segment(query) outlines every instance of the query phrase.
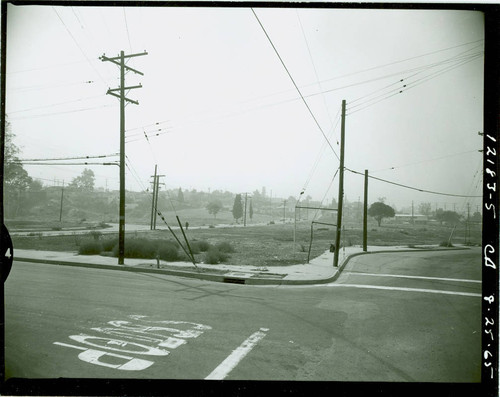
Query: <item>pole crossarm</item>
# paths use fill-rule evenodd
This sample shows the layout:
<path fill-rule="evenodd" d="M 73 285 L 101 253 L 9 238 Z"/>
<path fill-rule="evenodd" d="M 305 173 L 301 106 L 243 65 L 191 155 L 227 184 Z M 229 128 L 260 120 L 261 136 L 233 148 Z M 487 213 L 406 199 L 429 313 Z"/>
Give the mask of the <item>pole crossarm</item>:
<path fill-rule="evenodd" d="M 127 90 L 133 89 L 140 88 L 144 87 L 141 85 L 143 84 L 138 84 L 140 85 L 125 87 L 122 89 Z M 121 87 L 118 88 L 108 89 L 108 93 L 116 91 L 120 91 L 121 89 Z"/>
<path fill-rule="evenodd" d="M 119 61 L 118 63 L 117 60 L 121 60 L 122 58 L 121 56 L 113 57 L 108 57 L 103 54 L 99 59 L 104 62 L 105 61 L 109 61 L 121 67 L 122 65 Z M 129 66 L 125 65 L 123 65 L 123 67 L 128 70 L 140 75 L 144 75 L 143 73 Z M 124 55 L 123 58 L 128 58 L 139 56 L 148 55 L 148 54 L 149 53 L 145 52 L 144 53 L 132 54 L 128 55 Z"/>
<path fill-rule="evenodd" d="M 130 98 L 123 97 L 123 100 L 134 104 L 139 105 L 139 102 L 134 100 L 128 99 Z M 111 90 L 108 90 L 107 94 L 114 96 L 120 99 L 122 99 L 122 96 L 114 93 L 115 92 L 111 92 Z M 119 90 L 121 89 L 116 89 Z"/>

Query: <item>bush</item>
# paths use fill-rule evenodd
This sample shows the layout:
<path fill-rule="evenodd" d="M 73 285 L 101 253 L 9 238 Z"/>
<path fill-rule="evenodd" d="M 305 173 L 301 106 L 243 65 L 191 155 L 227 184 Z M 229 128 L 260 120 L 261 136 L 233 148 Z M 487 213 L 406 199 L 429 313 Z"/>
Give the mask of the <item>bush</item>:
<path fill-rule="evenodd" d="M 168 261 L 174 261 L 179 260 L 179 255 L 177 247 L 173 244 L 169 242 L 168 244 L 161 245 L 158 249 L 158 255 L 161 260 Z"/>
<path fill-rule="evenodd" d="M 194 253 L 196 254 L 202 252 L 206 252 L 211 246 L 209 242 L 202 240 L 204 241 L 193 241 L 190 245 L 193 252 Z"/>
<path fill-rule="evenodd" d="M 101 240 L 103 251 L 113 251 L 113 249 L 118 243 L 118 238 L 107 238 L 109 239 L 105 239 Z"/>
<path fill-rule="evenodd" d="M 124 256 L 129 258 L 133 258 L 150 259 L 156 258 L 158 247 L 158 243 L 153 241 L 142 238 L 132 238 L 125 240 L 125 249 Z M 118 252 L 119 248 L 118 244 L 113 247 L 114 256 L 118 256 Z"/>
<path fill-rule="evenodd" d="M 90 240 L 92 241 L 83 241 L 79 247 L 78 253 L 81 255 L 94 255 L 98 254 L 103 250 L 102 248 L 102 244 L 98 241 L 94 241 Z"/>
<path fill-rule="evenodd" d="M 235 252 L 235 251 L 231 244 L 227 242 L 222 242 L 218 244 L 217 243 L 216 247 L 220 252 L 227 253 L 231 253 Z"/>
<path fill-rule="evenodd" d="M 441 247 L 453 247 L 453 244 L 451 242 L 447 241 L 443 241 L 438 245 Z"/>
<path fill-rule="evenodd" d="M 95 239 L 93 240 L 99 240 L 102 235 L 102 232 L 94 230 L 91 231 L 87 234 Z"/>
<path fill-rule="evenodd" d="M 205 254 L 205 258 L 204 262 L 208 264 L 217 264 L 226 260 L 227 259 L 227 255 L 225 253 L 221 252 L 215 247 L 211 247 Z"/>

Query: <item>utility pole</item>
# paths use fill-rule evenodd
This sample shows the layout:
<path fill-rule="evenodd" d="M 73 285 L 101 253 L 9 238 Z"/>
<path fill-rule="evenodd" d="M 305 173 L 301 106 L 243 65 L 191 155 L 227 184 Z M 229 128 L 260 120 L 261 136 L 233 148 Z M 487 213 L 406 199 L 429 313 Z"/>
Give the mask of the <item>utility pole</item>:
<path fill-rule="evenodd" d="M 160 177 L 165 177 L 165 175 L 157 175 L 155 170 L 154 182 L 154 187 L 152 203 L 152 211 L 154 215 L 152 218 L 151 222 L 151 230 L 156 230 L 156 223 L 158 212 L 158 198 L 160 186 L 160 182 L 159 181 Z"/>
<path fill-rule="evenodd" d="M 133 72 L 142 76 L 143 73 L 130 67 L 130 66 L 125 65 L 125 60 L 133 57 L 147 55 L 147 52 L 135 54 L 125 55 L 123 50 L 121 51 L 119 56 L 110 58 L 103 54 L 100 58 L 103 62 L 106 61 L 112 62 L 120 67 L 120 88 L 108 89 L 107 94 L 112 95 L 120 99 L 120 187 L 119 220 L 119 237 L 118 264 L 124 265 L 124 255 L 125 249 L 124 245 L 125 223 L 125 101 L 138 105 L 138 102 L 125 97 L 125 90 L 129 90 L 142 87 L 142 85 L 125 87 L 125 70 Z"/>
<path fill-rule="evenodd" d="M 59 222 L 63 221 L 62 220 L 63 203 L 64 189 L 64 179 L 63 181 L 61 195 L 60 212 Z"/>
<path fill-rule="evenodd" d="M 363 251 L 366 252 L 367 250 L 367 220 L 368 198 L 368 170 L 365 170 L 364 189 L 364 198 L 363 219 Z"/>
<path fill-rule="evenodd" d="M 286 204 L 287 200 L 284 200 L 283 205 L 283 210 L 284 214 L 283 217 L 283 223 L 287 222 L 286 221 Z"/>
<path fill-rule="evenodd" d="M 155 201 L 156 183 L 157 169 L 157 165 L 155 165 L 155 171 L 153 176 L 153 183 L 152 202 L 151 213 L 150 230 L 153 230 L 153 220 L 156 213 L 155 210 Z"/>
<path fill-rule="evenodd" d="M 247 193 L 245 193 L 245 197 L 244 212 L 244 227 L 246 227 L 246 222 L 247 206 Z"/>
<path fill-rule="evenodd" d="M 337 216 L 336 235 L 335 244 L 334 263 L 334 267 L 338 267 L 338 261 L 340 249 L 340 239 L 342 219 L 343 194 L 344 172 L 344 157 L 345 135 L 345 120 L 346 102 L 344 99 L 342 102 L 341 129 L 340 147 L 340 162 L 339 183 L 338 206 Z"/>
<path fill-rule="evenodd" d="M 411 215 L 411 222 L 414 226 L 414 202 L 412 199 Z"/>
<path fill-rule="evenodd" d="M 159 181 L 160 175 L 156 175 L 156 189 L 154 201 L 154 210 L 155 214 L 153 220 L 153 230 L 156 230 L 156 224 L 158 209 L 157 210 L 158 204 L 159 185 Z"/>
<path fill-rule="evenodd" d="M 467 221 L 465 224 L 465 242 L 466 246 L 469 242 L 470 234 L 470 203 L 467 203 Z"/>

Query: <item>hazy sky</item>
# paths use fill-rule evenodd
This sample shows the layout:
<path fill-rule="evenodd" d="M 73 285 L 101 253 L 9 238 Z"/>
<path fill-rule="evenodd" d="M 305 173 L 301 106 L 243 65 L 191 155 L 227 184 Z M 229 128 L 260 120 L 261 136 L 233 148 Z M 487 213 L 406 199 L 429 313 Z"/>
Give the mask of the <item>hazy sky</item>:
<path fill-rule="evenodd" d="M 143 88 L 131 90 L 127 95 L 141 104 L 126 106 L 126 187 L 130 190 L 145 190 L 157 164 L 168 188 L 249 192 L 264 187 L 276 197 L 298 196 L 302 189 L 317 200 L 329 201 L 338 194 L 338 175 L 329 186 L 339 165 L 340 113 L 342 99 L 347 101 L 345 166 L 350 169 L 420 189 L 460 195 L 482 195 L 482 138 L 477 132 L 483 130 L 483 14 L 473 11 L 442 11 L 255 8 L 241 8 L 65 7 L 8 5 L 6 113 L 23 159 L 70 157 L 114 154 L 119 152 L 119 100 L 105 92 L 119 86 L 119 67 L 98 57 L 147 51 L 149 55 L 133 58 L 127 64 L 145 73 L 143 77 L 130 72 L 126 76 L 126 86 L 142 84 Z M 481 200 L 426 194 L 370 179 L 369 202 L 385 197 L 399 208 L 427 202 L 462 211 L 469 202 L 475 211 Z M 81 173 L 85 166 L 62 165 L 25 166 L 30 175 L 49 185 L 70 181 Z M 97 186 L 119 188 L 118 166 L 86 166 L 95 172 Z M 345 195 L 349 201 L 363 200 L 363 176 L 345 172 Z M 93 161 L 114 161 L 117 156 Z"/>

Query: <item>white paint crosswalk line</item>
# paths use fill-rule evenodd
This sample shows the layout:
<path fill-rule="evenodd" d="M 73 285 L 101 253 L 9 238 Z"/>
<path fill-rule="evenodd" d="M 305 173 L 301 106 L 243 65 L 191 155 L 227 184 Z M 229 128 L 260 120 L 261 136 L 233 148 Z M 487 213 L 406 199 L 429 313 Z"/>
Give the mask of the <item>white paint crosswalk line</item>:
<path fill-rule="evenodd" d="M 221 380 L 225 378 L 238 364 L 255 346 L 256 344 L 266 336 L 266 332 L 270 329 L 264 328 L 259 328 L 261 329 L 253 334 L 248 338 L 237 348 L 216 368 L 204 380 Z"/>
<path fill-rule="evenodd" d="M 331 284 L 326 284 L 326 286 L 331 287 L 343 287 L 360 288 L 371 289 L 390 290 L 397 291 L 416 292 L 431 293 L 442 294 L 457 295 L 466 296 L 481 297 L 482 295 L 478 293 L 471 293 L 455 291 L 424 289 L 412 288 L 394 287 L 382 286 L 374 285 L 352 284 Z"/>
<path fill-rule="evenodd" d="M 482 281 L 478 280 L 463 279 L 447 278 L 432 277 L 418 276 L 405 275 L 383 274 L 372 273 L 354 272 L 344 272 L 344 274 L 355 275 L 371 276 L 378 277 L 393 277 L 398 278 L 421 279 L 427 280 L 450 281 L 459 282 L 474 283 L 482 283 Z"/>

